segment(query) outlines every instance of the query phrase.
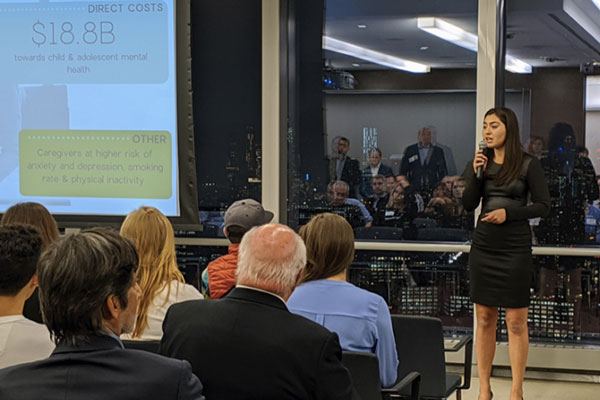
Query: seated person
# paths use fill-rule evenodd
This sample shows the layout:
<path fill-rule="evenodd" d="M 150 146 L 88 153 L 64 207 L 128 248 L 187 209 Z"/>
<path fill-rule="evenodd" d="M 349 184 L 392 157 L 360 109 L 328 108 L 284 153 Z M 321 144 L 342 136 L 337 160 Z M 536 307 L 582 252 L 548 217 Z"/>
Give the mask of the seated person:
<path fill-rule="evenodd" d="M 347 282 L 347 272 L 354 258 L 354 236 L 351 226 L 342 218 L 334 214 L 325 213 L 314 216 L 309 223 L 300 229 L 300 235 L 306 244 L 307 254 L 307 263 L 301 285 L 297 287 L 288 301 L 287 305 L 292 312 L 303 316 L 320 324 L 339 335 L 341 345 L 344 350 L 374 353 L 378 357 L 381 380 L 384 387 L 393 386 L 397 377 L 398 358 L 389 309 L 383 298 L 378 295 L 359 288 Z"/>
<path fill-rule="evenodd" d="M 184 278 L 178 267 L 176 258 L 174 232 L 169 220 L 156 208 L 144 206 L 130 213 L 124 221 L 121 227 L 121 235 L 133 242 L 139 255 L 138 277 L 142 296 L 138 308 L 135 328 L 131 335 L 125 335 L 123 339 L 146 340 L 160 340 L 162 333 L 162 323 L 167 310 L 172 304 L 184 301 L 203 298 L 200 292 L 193 286 L 185 283 Z"/>
<path fill-rule="evenodd" d="M 441 183 L 434 188 L 432 197 L 424 211 L 428 217 L 435 219 L 439 222 L 440 226 L 445 226 L 445 219 L 453 216 L 454 212 L 454 203 L 451 197 L 451 193 L 445 184 Z"/>
<path fill-rule="evenodd" d="M 373 195 L 366 200 L 365 204 L 367 209 L 371 215 L 375 215 L 383 213 L 387 204 L 389 200 L 389 194 L 386 189 L 386 178 L 382 175 L 377 175 L 372 178 L 372 189 Z"/>
<path fill-rule="evenodd" d="M 396 178 L 394 183 L 387 188 L 391 191 L 397 182 L 402 185 L 406 194 L 415 200 L 417 207 L 417 212 L 419 215 L 424 213 L 425 208 L 425 204 L 422 196 L 414 190 L 410 183 L 405 175 L 398 175 Z"/>
<path fill-rule="evenodd" d="M 336 181 L 329 184 L 327 190 L 327 194 L 329 205 L 329 211 L 344 217 L 351 225 L 355 229 L 359 227 L 367 226 L 368 222 L 363 215 L 362 211 L 357 205 L 347 203 L 350 187 L 345 181 Z"/>
<path fill-rule="evenodd" d="M 369 164 L 367 167 L 362 170 L 362 181 L 360 189 L 360 193 L 364 199 L 373 196 L 373 192 L 371 184 L 372 182 L 372 178 L 378 175 L 389 176 L 393 176 L 392 168 L 381 163 L 382 155 L 380 148 L 372 148 L 368 154 Z"/>
<path fill-rule="evenodd" d="M 403 239 L 415 239 L 417 235 L 417 229 L 413 222 L 415 217 L 417 216 L 417 204 L 413 196 L 409 193 L 405 193 L 404 187 L 400 184 L 396 184 L 391 192 L 389 200 L 383 215 L 383 219 L 378 221 L 378 225 L 398 227 L 403 229 Z"/>
<path fill-rule="evenodd" d="M 217 299 L 222 297 L 235 287 L 235 274 L 237 267 L 239 243 L 241 242 L 243 235 L 253 227 L 268 223 L 272 220 L 274 213 L 264 210 L 263 205 L 252 199 L 243 199 L 235 202 L 228 208 L 225 214 L 223 231 L 225 235 L 229 240 L 231 244 L 228 248 L 228 254 L 220 257 L 210 262 L 202 274 L 202 282 L 204 293 L 212 299 Z"/>
<path fill-rule="evenodd" d="M 0 399 L 42 399 L 46 400 L 85 399 L 135 400 L 139 399 L 174 400 L 203 400 L 201 382 L 192 374 L 189 362 L 167 358 L 144 351 L 125 349 L 118 336 L 133 329 L 141 291 L 137 283 L 136 274 L 138 259 L 134 244 L 109 230 L 96 228 L 69 235 L 51 244 L 41 256 L 37 267 L 40 290 L 40 303 L 44 320 L 57 346 L 49 358 L 0 370 Z"/>
<path fill-rule="evenodd" d="M 445 226 L 454 228 L 458 228 L 470 231 L 474 229 L 474 212 L 469 212 L 464 208 L 462 199 L 466 186 L 466 182 L 464 178 L 460 177 L 453 182 L 452 189 L 453 212 L 452 217 L 447 219 Z"/>
<path fill-rule="evenodd" d="M 10 207 L 2 216 L 1 225 L 29 225 L 35 228 L 40 236 L 42 241 L 42 252 L 50 244 L 59 238 L 60 234 L 58 228 L 57 223 L 47 209 L 41 204 L 33 202 L 18 203 Z M 38 290 L 36 285 L 36 289 L 26 302 L 23 311 L 23 315 L 28 319 L 39 323 L 43 323 L 38 298 Z"/>
<path fill-rule="evenodd" d="M 0 228 L 0 369 L 10 366 L 46 358 L 55 350 L 48 329 L 43 325 L 27 319 L 22 315 L 25 302 L 32 294 L 37 286 L 36 266 L 42 246 L 42 241 L 36 230 L 32 227 L 17 225 L 5 225 Z"/>
<path fill-rule="evenodd" d="M 337 335 L 315 323 L 288 311 L 285 302 L 294 290 L 306 265 L 306 248 L 301 238 L 288 227 L 278 224 L 268 224 L 253 228 L 245 234 L 240 245 L 236 288 L 224 298 L 214 301 L 191 301 L 174 305 L 169 310 L 163 326 L 164 332 L 160 348 L 161 354 L 190 361 L 194 372 L 202 377 L 208 399 L 282 400 L 303 399 L 341 400 L 354 398 L 349 372 L 341 364 L 341 350 Z"/>

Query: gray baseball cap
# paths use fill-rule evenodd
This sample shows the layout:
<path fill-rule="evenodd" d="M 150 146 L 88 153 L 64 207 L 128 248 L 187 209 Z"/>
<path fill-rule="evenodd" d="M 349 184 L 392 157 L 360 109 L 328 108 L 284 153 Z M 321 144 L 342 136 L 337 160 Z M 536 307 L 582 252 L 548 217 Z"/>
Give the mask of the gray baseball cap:
<path fill-rule="evenodd" d="M 270 222 L 274 215 L 272 212 L 264 210 L 263 206 L 258 202 L 252 199 L 243 199 L 235 202 L 227 209 L 224 217 L 225 229 L 226 229 L 230 226 L 239 226 L 248 230 L 255 226 L 263 225 Z"/>

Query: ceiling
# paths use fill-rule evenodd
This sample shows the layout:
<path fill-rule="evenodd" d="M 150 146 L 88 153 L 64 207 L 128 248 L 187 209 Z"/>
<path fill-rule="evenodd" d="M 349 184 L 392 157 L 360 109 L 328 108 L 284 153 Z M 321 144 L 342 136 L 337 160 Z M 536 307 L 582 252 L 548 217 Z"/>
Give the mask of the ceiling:
<path fill-rule="evenodd" d="M 417 28 L 417 17 L 438 17 L 476 35 L 478 0 L 326 0 L 325 35 L 376 51 L 427 65 L 434 69 L 476 68 L 476 53 L 465 49 L 427 33 Z M 600 10 L 593 5 L 592 0 L 506 0 L 507 18 L 507 53 L 535 67 L 577 67 L 582 64 L 600 62 Z M 388 69 L 383 66 L 329 51 L 324 51 L 326 64 L 337 69 L 354 70 Z M 566 10 L 579 9 L 582 16 L 574 18 Z M 588 31 L 582 27 L 586 18 Z M 596 33 L 596 39 L 590 32 Z M 367 25 L 362 29 L 357 26 Z"/>

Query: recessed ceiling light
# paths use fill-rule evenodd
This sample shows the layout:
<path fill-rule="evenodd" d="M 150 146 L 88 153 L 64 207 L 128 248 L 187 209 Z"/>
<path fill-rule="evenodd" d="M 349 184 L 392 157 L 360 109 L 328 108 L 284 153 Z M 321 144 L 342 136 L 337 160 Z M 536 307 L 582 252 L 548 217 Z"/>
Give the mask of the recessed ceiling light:
<path fill-rule="evenodd" d="M 418 73 L 425 73 L 430 72 L 430 66 L 403 59 L 356 45 L 326 36 L 323 36 L 323 49 L 347 55 L 370 62 L 396 69 L 404 70 L 409 72 Z"/>
<path fill-rule="evenodd" d="M 352 66 L 355 67 L 360 67 L 360 64 L 356 63 L 352 63 Z"/>
<path fill-rule="evenodd" d="M 360 29 L 364 29 L 367 28 L 367 25 L 365 24 L 359 24 L 356 26 Z"/>
<path fill-rule="evenodd" d="M 478 37 L 475 35 L 466 31 L 459 27 L 438 18 L 426 17 L 426 18 L 417 18 L 418 28 L 442 39 L 469 50 L 477 52 L 478 48 Z M 506 56 L 505 69 L 514 73 L 532 73 L 532 66 L 508 54 Z"/>
<path fill-rule="evenodd" d="M 427 46 L 422 46 L 421 45 L 420 50 L 424 51 L 429 49 L 429 47 Z"/>

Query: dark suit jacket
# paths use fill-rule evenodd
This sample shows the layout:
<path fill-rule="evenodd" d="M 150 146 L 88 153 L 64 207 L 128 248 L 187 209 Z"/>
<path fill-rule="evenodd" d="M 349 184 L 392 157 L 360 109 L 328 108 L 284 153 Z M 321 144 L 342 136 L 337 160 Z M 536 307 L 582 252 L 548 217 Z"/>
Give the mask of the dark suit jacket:
<path fill-rule="evenodd" d="M 346 157 L 341 176 L 341 180 L 347 183 L 350 187 L 350 197 L 357 197 L 358 192 L 362 179 L 360 168 L 358 160 L 353 159 L 347 156 Z M 337 158 L 330 159 L 330 177 L 331 181 L 337 180 L 336 176 Z"/>
<path fill-rule="evenodd" d="M 281 300 L 270 294 L 244 288 L 235 288 L 229 295 L 219 300 L 201 300 L 179 303 L 170 307 L 164 321 L 160 353 L 189 361 L 194 372 L 202 378 L 207 398 L 211 400 L 232 400 L 259 399 L 263 400 L 312 399 L 332 400 L 353 398 L 352 387 L 348 371 L 341 364 L 341 349 L 336 334 L 309 320 L 289 312 Z"/>
<path fill-rule="evenodd" d="M 372 184 L 372 180 L 373 176 L 372 174 L 370 165 L 362 170 L 362 181 L 360 191 L 360 193 L 365 199 L 373 195 Z M 394 175 L 392 168 L 388 166 L 381 163 L 378 170 L 377 175 L 382 175 L 386 177 Z"/>
<path fill-rule="evenodd" d="M 422 194 L 430 191 L 440 182 L 443 177 L 447 175 L 447 169 L 444 154 L 442 149 L 436 146 L 431 146 L 430 153 L 422 166 L 417 143 L 406 148 L 402 160 L 400 173 L 407 176 L 409 181 L 416 191 Z"/>
<path fill-rule="evenodd" d="M 0 400 L 62 400 L 66 399 L 75 400 L 130 400 L 149 399 L 164 400 L 168 399 L 203 400 L 201 382 L 192 374 L 190 366 L 187 362 L 163 357 L 144 351 L 122 349 L 118 341 L 110 336 L 92 337 L 89 343 L 82 342 L 76 347 L 59 344 L 48 359 L 19 365 L 0 370 Z"/>

